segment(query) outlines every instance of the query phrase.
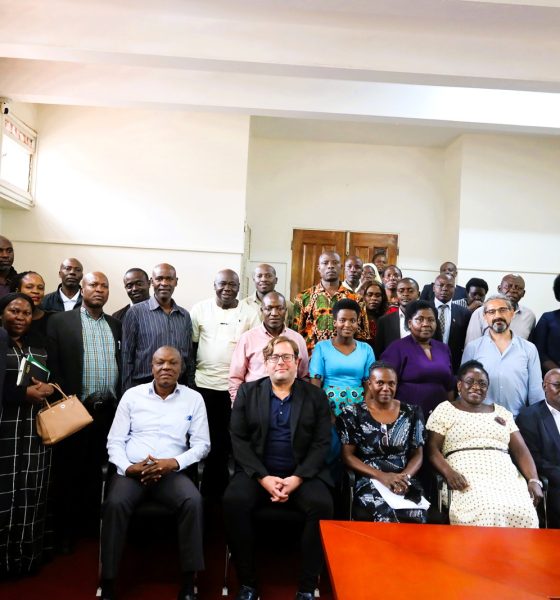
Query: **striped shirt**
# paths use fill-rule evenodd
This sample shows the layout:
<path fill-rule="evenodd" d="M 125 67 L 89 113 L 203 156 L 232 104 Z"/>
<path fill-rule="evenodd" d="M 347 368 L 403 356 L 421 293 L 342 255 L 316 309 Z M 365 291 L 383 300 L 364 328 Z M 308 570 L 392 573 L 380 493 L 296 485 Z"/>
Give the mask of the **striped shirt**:
<path fill-rule="evenodd" d="M 103 314 L 97 320 L 82 306 L 80 310 L 83 344 L 82 400 L 95 392 L 109 392 L 117 396 L 118 369 L 115 340 L 112 331 Z"/>
<path fill-rule="evenodd" d="M 192 347 L 192 326 L 189 312 L 172 301 L 172 311 L 168 314 L 162 309 L 155 297 L 131 306 L 125 316 L 123 323 L 123 348 L 122 352 L 123 386 L 123 392 L 134 385 L 133 380 L 145 379 L 152 376 L 152 357 L 156 350 L 163 346 L 171 346 L 179 350 L 187 369 L 187 379 L 191 381 L 193 370 Z"/>

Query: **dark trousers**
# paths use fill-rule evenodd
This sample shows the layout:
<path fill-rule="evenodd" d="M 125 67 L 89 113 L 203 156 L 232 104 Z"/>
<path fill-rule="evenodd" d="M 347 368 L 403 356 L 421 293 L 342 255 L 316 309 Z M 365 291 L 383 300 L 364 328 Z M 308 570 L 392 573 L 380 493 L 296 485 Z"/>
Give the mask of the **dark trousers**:
<path fill-rule="evenodd" d="M 52 468 L 51 475 L 55 533 L 57 541 L 74 540 L 84 534 L 90 535 L 97 531 L 99 519 L 99 500 L 101 492 L 101 465 L 107 461 L 106 441 L 107 437 L 106 426 L 95 421 L 85 428 L 53 446 Z"/>
<path fill-rule="evenodd" d="M 158 482 L 149 486 L 142 485 L 138 480 L 117 474 L 112 477 L 108 494 L 103 507 L 103 516 L 101 536 L 101 545 L 102 579 L 116 579 L 118 567 L 126 539 L 127 530 L 130 518 L 136 506 L 147 496 L 175 510 L 177 518 L 180 560 L 182 572 L 198 571 L 204 569 L 202 534 L 203 536 L 203 509 L 201 496 L 192 481 L 183 473 L 171 472 L 166 475 Z"/>
<path fill-rule="evenodd" d="M 223 505 L 226 534 L 240 584 L 256 587 L 256 575 L 254 558 L 255 528 L 252 515 L 258 507 L 271 505 L 270 496 L 256 480 L 250 478 L 243 472 L 236 472 L 224 494 Z M 323 557 L 319 526 L 319 519 L 332 519 L 333 509 L 332 497 L 329 488 L 319 479 L 305 480 L 291 495 L 285 506 L 302 512 L 305 517 L 301 543 L 302 566 L 299 587 L 300 591 L 313 592 L 323 564 Z M 284 506 L 278 505 L 278 510 L 282 510 Z M 269 542 L 274 545 L 274 539 Z"/>
<path fill-rule="evenodd" d="M 229 424 L 231 413 L 231 400 L 228 390 L 222 391 L 196 387 L 197 391 L 202 395 L 205 403 L 208 421 L 211 447 L 210 452 L 205 460 L 204 477 L 202 483 L 202 492 L 204 496 L 221 497 L 228 483 L 229 478 L 228 469 L 228 459 L 231 452 L 231 440 L 229 430 Z"/>
<path fill-rule="evenodd" d="M 548 499 L 548 513 L 549 527 L 556 528 L 560 528 L 560 490 L 556 489 L 549 484 Z"/>

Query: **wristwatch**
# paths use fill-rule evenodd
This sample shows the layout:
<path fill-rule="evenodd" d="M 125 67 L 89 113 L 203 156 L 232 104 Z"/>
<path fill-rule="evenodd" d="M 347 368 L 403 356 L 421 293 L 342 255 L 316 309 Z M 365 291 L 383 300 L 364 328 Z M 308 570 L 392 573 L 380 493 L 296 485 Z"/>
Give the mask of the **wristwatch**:
<path fill-rule="evenodd" d="M 532 478 L 528 480 L 528 484 L 533 483 L 539 484 L 538 485 L 542 488 L 541 489 L 543 488 L 543 484 L 540 480 Z"/>

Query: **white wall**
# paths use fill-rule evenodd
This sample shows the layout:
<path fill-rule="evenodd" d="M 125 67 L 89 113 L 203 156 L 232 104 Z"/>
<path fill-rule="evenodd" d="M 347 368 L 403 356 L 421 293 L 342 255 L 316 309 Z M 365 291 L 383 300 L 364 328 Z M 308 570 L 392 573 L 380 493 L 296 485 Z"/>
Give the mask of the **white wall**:
<path fill-rule="evenodd" d="M 456 255 L 456 246 L 446 247 L 441 234 L 446 225 L 443 169 L 444 151 L 438 148 L 399 147 L 257 138 L 253 137 L 250 144 L 247 201 L 247 219 L 252 231 L 250 261 L 285 264 L 286 275 L 284 292 L 289 292 L 292 228 L 398 233 L 400 249 L 399 265 L 422 283 L 432 279 L 435 266 Z"/>
<path fill-rule="evenodd" d="M 468 136 L 463 137 L 463 147 L 459 244 L 459 263 L 466 272 L 479 277 L 479 269 L 494 291 L 504 273 L 520 273 L 526 280 L 526 295 L 523 302 L 537 313 L 558 308 L 551 289 L 554 278 L 560 271 L 560 168 L 560 141 L 556 138 L 525 136 Z"/>
<path fill-rule="evenodd" d="M 400 246 L 399 266 L 422 284 L 432 280 L 443 260 L 455 260 L 459 268 L 459 282 L 464 285 L 471 276 L 484 277 L 494 292 L 504 273 L 519 272 L 526 278 L 527 290 L 524 302 L 538 314 L 556 308 L 551 290 L 553 278 L 560 270 L 560 237 L 557 232 L 560 219 L 560 143 L 557 139 L 532 136 L 467 135 L 457 139 L 446 148 L 399 147 L 259 138 L 251 137 L 247 199 L 247 219 L 252 231 L 250 263 L 269 262 L 282 269 L 283 291 L 288 292 L 291 261 L 290 245 L 293 228 L 328 229 L 398 233 Z"/>
<path fill-rule="evenodd" d="M 212 293 L 213 276 L 220 268 L 230 267 L 240 271 L 243 253 L 249 118 L 244 116 L 174 112 L 86 108 L 59 106 L 39 106 L 37 124 L 40 140 L 35 209 L 29 211 L 3 210 L 1 231 L 14 242 L 18 270 L 32 268 L 43 274 L 50 290 L 58 284 L 58 265 L 64 257 L 75 256 L 83 262 L 86 270 L 103 270 L 113 286 L 107 310 L 113 310 L 128 302 L 122 286 L 122 274 L 130 266 L 141 266 L 149 272 L 157 262 L 169 261 L 176 266 L 180 282 L 175 296 L 179 303 L 188 306 Z"/>

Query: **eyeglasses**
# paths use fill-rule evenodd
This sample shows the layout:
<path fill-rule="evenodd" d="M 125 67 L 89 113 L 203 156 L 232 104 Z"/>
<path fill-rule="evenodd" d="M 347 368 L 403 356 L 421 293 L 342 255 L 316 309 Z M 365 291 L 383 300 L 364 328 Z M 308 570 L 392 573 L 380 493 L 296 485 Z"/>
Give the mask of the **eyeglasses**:
<path fill-rule="evenodd" d="M 497 315 L 495 314 L 504 315 L 510 312 L 510 309 L 507 307 L 500 307 L 502 308 L 493 309 L 489 309 L 485 310 L 485 314 L 492 316 L 493 316 Z"/>
<path fill-rule="evenodd" d="M 389 445 L 389 441 L 387 425 L 385 424 L 381 424 L 381 431 L 382 435 L 381 440 L 381 445 L 386 447 Z"/>
<path fill-rule="evenodd" d="M 560 382 L 553 382 L 547 381 L 549 382 L 544 382 L 544 386 L 550 386 L 554 388 L 556 390 L 560 390 Z"/>
<path fill-rule="evenodd" d="M 486 381 L 469 379 L 463 379 L 465 380 L 461 380 L 462 384 L 469 389 L 478 387 L 480 390 L 484 391 L 488 389 L 489 385 Z"/>
<path fill-rule="evenodd" d="M 287 354 L 273 354 L 269 356 L 267 360 L 273 364 L 277 364 L 280 360 L 280 359 L 286 364 L 291 364 L 295 359 L 295 355 L 293 354 L 289 354 L 285 353 Z"/>

